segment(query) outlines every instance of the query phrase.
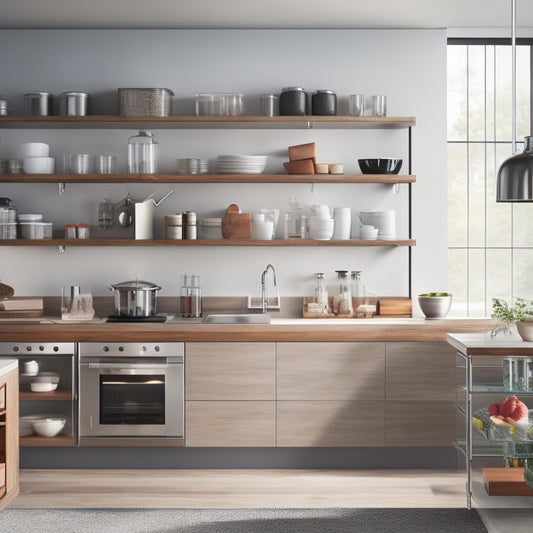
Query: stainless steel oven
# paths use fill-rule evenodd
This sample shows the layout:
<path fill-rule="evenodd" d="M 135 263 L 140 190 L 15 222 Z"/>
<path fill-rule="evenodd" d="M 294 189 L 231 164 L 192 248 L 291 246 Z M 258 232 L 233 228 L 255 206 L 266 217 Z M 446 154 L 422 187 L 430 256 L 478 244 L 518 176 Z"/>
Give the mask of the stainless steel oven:
<path fill-rule="evenodd" d="M 145 438 L 184 439 L 184 343 L 79 343 L 79 426 L 80 440 L 94 438 Z"/>

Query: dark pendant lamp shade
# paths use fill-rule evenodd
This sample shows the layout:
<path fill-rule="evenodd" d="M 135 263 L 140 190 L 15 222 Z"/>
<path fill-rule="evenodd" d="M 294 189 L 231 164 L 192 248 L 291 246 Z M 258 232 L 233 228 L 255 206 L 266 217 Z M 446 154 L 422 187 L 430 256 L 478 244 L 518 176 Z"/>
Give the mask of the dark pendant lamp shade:
<path fill-rule="evenodd" d="M 533 202 L 533 136 L 529 136 L 525 138 L 525 145 L 524 152 L 513 156 L 504 161 L 499 170 L 497 177 L 497 181 L 496 202 Z"/>

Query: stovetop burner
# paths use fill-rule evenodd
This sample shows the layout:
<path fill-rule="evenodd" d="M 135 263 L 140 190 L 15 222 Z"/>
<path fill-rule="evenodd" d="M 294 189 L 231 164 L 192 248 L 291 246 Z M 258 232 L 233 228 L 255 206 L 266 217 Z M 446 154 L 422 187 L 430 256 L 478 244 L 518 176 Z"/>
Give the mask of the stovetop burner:
<path fill-rule="evenodd" d="M 112 315 L 107 318 L 106 322 L 124 322 L 122 323 L 131 322 L 156 323 L 161 323 L 166 321 L 167 317 L 166 315 L 156 315 L 145 317 L 129 317 L 117 315 Z"/>

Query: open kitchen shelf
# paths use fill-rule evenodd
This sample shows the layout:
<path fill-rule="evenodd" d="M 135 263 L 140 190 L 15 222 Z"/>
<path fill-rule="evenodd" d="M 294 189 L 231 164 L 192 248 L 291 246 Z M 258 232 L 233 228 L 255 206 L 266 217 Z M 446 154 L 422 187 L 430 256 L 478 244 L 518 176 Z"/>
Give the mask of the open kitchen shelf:
<path fill-rule="evenodd" d="M 54 390 L 56 391 L 45 392 L 19 391 L 19 399 L 22 401 L 72 401 L 72 390 Z"/>
<path fill-rule="evenodd" d="M 320 240 L 288 239 L 266 240 L 244 239 L 188 240 L 169 240 L 165 239 L 143 240 L 116 238 L 105 238 L 101 239 L 24 239 L 0 240 L 0 246 L 89 246 L 183 246 L 187 247 L 206 246 L 266 246 L 270 247 L 315 246 L 335 246 L 339 247 L 354 246 L 379 247 L 416 246 L 416 241 L 412 239 L 398 240 Z"/>
<path fill-rule="evenodd" d="M 142 183 L 278 183 L 326 183 L 337 184 L 378 183 L 389 184 L 412 183 L 416 182 L 416 176 L 412 175 L 381 174 L 377 175 L 312 174 L 304 175 L 272 174 L 205 174 L 183 175 L 161 174 L 56 174 L 0 174 L 0 183 L 125 183 L 129 184 Z"/>
<path fill-rule="evenodd" d="M 99 129 L 135 129 L 142 128 L 158 129 L 199 128 L 204 129 L 225 128 L 241 128 L 304 129 L 319 128 L 384 129 L 393 129 L 408 128 L 416 125 L 415 117 L 364 117 L 342 116 L 280 116 L 272 117 L 243 115 L 239 116 L 180 116 L 158 117 L 129 117 L 114 115 L 94 115 L 81 117 L 63 116 L 42 116 L 37 117 L 15 116 L 0 116 L 0 127 L 9 128 L 18 128 L 45 129 L 49 128 L 76 129 L 86 129 L 90 128 Z"/>
<path fill-rule="evenodd" d="M 55 437 L 45 437 L 33 435 L 32 436 L 20 437 L 19 439 L 19 443 L 21 447 L 73 447 L 75 444 L 72 436 L 64 435 L 59 435 Z"/>

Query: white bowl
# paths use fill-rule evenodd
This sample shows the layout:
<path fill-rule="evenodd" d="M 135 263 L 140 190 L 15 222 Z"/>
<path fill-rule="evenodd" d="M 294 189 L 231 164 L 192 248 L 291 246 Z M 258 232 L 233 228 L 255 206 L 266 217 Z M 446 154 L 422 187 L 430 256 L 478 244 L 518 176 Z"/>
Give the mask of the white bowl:
<path fill-rule="evenodd" d="M 27 157 L 23 159 L 23 169 L 25 173 L 30 174 L 54 174 L 54 164 L 55 160 L 51 157 Z"/>
<path fill-rule="evenodd" d="M 41 436 L 46 437 L 53 437 L 57 435 L 63 428 L 65 426 L 66 420 L 65 418 L 44 418 L 39 420 L 35 420 L 33 423 L 33 428 L 36 433 Z"/>
<path fill-rule="evenodd" d="M 19 147 L 19 154 L 21 160 L 28 157 L 49 157 L 49 145 L 44 143 L 36 142 L 29 142 L 27 143 L 22 143 Z"/>
<path fill-rule="evenodd" d="M 30 384 L 30 388 L 32 392 L 48 392 L 53 391 L 57 388 L 58 384 L 57 383 L 45 382 L 31 382 Z"/>
<path fill-rule="evenodd" d="M 38 222 L 42 221 L 44 215 L 40 214 L 18 214 L 17 217 L 19 222 Z"/>

